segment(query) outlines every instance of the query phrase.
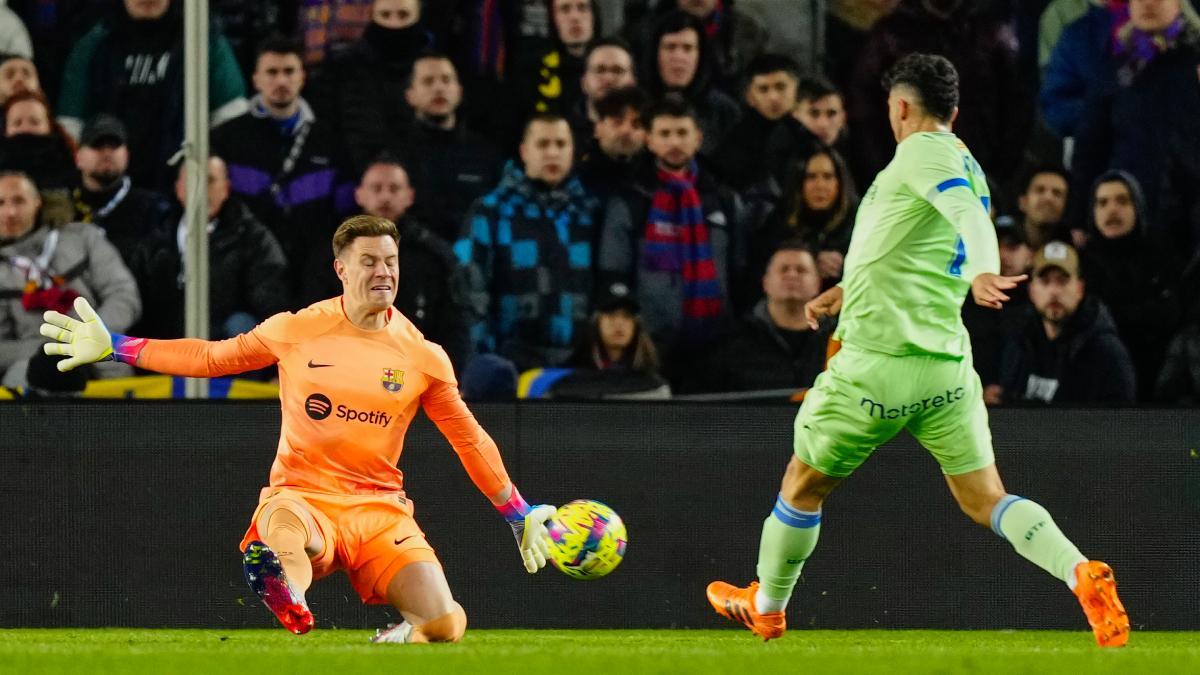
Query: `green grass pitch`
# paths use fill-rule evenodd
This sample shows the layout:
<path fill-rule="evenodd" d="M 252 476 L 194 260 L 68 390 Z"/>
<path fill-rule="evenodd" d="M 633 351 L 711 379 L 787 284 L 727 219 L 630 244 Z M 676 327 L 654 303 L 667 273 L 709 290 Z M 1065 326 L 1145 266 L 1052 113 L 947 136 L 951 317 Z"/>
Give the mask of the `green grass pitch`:
<path fill-rule="evenodd" d="M 720 673 L 724 675 L 757 675 L 765 673 L 1200 673 L 1200 633 L 1134 632 L 1128 648 L 1100 651 L 1085 632 L 1004 631 L 1000 632 L 936 631 L 793 631 L 767 645 L 740 630 L 471 630 L 458 645 L 370 645 L 368 630 L 319 630 L 299 638 L 280 630 L 21 629 L 0 630 L 0 673 L 89 673 L 213 674 L 217 675 L 268 674 L 437 673 L 507 675 L 602 673 L 606 675 L 635 675 L 645 673 Z"/>

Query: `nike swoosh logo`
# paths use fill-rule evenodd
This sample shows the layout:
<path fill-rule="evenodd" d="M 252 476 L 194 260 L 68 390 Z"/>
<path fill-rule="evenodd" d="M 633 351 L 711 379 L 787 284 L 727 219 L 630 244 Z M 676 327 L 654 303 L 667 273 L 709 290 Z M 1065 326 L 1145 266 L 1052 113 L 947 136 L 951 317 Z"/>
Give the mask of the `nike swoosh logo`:
<path fill-rule="evenodd" d="M 394 541 L 394 545 L 399 545 L 416 535 L 410 535 L 410 536 L 400 539 Z"/>
<path fill-rule="evenodd" d="M 310 368 L 317 368 L 330 367 L 335 364 L 320 364 L 314 363 L 311 359 L 307 365 Z"/>

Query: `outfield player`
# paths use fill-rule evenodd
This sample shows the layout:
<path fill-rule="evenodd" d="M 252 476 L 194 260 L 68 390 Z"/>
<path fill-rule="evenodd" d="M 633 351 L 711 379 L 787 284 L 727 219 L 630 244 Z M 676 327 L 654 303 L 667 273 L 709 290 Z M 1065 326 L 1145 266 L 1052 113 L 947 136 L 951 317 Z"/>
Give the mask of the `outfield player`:
<path fill-rule="evenodd" d="M 487 495 L 512 528 L 528 572 L 543 568 L 548 547 L 544 522 L 556 512 L 552 506 L 529 507 L 508 477 L 495 443 L 476 421 L 459 396 L 454 373 L 443 349 L 429 342 L 392 306 L 397 290 L 398 232 L 388 219 L 359 215 L 342 223 L 333 237 L 334 268 L 343 285 L 343 294 L 294 313 L 276 314 L 246 334 L 224 341 L 142 339 L 110 334 L 85 300 L 76 301 L 79 322 L 57 312 L 46 312 L 41 334 L 56 341 L 45 345 L 46 354 L 69 356 L 57 366 L 63 371 L 108 358 L 157 372 L 192 377 L 217 377 L 278 364 L 283 419 L 277 457 L 241 545 L 246 580 L 286 628 L 299 635 L 313 628 L 313 617 L 303 597 L 312 580 L 343 569 L 365 603 L 393 604 L 406 620 L 377 634 L 375 642 L 457 641 L 466 630 L 465 612 L 453 598 L 436 555 L 414 519 L 414 506 L 403 490 L 403 476 L 396 466 L 408 426 L 420 407 L 448 439 L 477 488 Z"/>
<path fill-rule="evenodd" d="M 795 421 L 794 451 L 772 514 L 763 522 L 756 581 L 743 589 L 718 581 L 708 585 L 707 596 L 717 613 L 743 624 L 765 640 L 780 637 L 785 629 L 785 608 L 805 562 L 816 547 L 823 499 L 879 446 L 905 428 L 937 458 L 953 496 L 967 515 L 1011 543 L 1017 552 L 1067 584 L 1078 598 L 1100 646 L 1121 646 L 1128 640 L 1129 620 L 1117 596 L 1112 570 L 1105 563 L 1087 560 L 1059 529 L 1047 511 L 1036 502 L 1006 493 L 996 468 L 979 379 L 973 369 L 969 339 L 959 316 L 968 288 L 978 304 L 997 309 L 1009 299 L 1004 293 L 1026 278 L 999 276 L 998 245 L 988 216 L 989 192 L 981 167 L 950 129 L 958 110 L 958 76 L 950 62 L 939 56 L 913 54 L 901 59 L 885 77 L 890 120 L 898 145 L 894 158 L 869 187 L 859 209 L 842 282 L 809 303 L 805 311 L 814 329 L 822 317 L 841 315 L 836 335 L 844 344 L 808 393 Z"/>

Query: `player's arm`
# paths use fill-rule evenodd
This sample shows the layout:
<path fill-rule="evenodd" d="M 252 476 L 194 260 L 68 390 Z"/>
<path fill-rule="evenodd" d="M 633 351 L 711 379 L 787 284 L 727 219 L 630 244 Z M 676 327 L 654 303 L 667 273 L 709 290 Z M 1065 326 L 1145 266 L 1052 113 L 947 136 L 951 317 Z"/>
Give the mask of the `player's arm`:
<path fill-rule="evenodd" d="M 930 201 L 946 219 L 953 224 L 958 234 L 958 246 L 949 265 L 950 272 L 959 274 L 971 283 L 972 294 L 977 304 L 994 309 L 1001 309 L 1003 303 L 1011 298 L 1004 292 L 1017 286 L 1026 276 L 1007 277 L 999 275 L 999 255 L 997 238 L 989 214 L 973 191 L 956 183 L 954 187 L 942 189 L 931 195 Z"/>
<path fill-rule="evenodd" d="M 210 341 L 196 339 L 156 340 L 111 334 L 85 298 L 77 298 L 74 305 L 79 321 L 55 311 L 46 311 L 40 333 L 53 341 L 42 346 L 47 355 L 63 355 L 69 357 L 57 363 L 58 370 L 65 372 L 85 364 L 108 360 L 118 361 L 163 374 L 193 377 L 214 377 L 239 373 L 268 366 L 278 361 L 276 356 L 255 330 L 228 340 Z"/>
<path fill-rule="evenodd" d="M 947 272 L 971 283 L 973 296 L 978 304 L 997 309 L 1010 298 L 1003 292 L 1014 287 L 1025 277 L 1003 277 L 999 275 L 1000 267 L 998 242 L 987 206 L 971 187 L 971 180 L 986 181 L 974 160 L 970 160 L 972 167 L 963 166 L 967 156 L 955 152 L 939 142 L 935 144 L 902 144 L 902 151 L 911 169 L 906 172 L 906 181 L 913 192 L 924 197 L 955 229 L 957 236 L 956 246 L 947 259 Z"/>
<path fill-rule="evenodd" d="M 509 477 L 495 443 L 470 412 L 453 384 L 434 379 L 421 397 L 422 408 L 451 444 L 472 481 L 481 492 L 488 497 L 509 524 L 516 539 L 527 571 L 533 573 L 545 566 L 549 547 L 546 522 L 554 516 L 556 509 L 549 505 L 529 506 Z"/>

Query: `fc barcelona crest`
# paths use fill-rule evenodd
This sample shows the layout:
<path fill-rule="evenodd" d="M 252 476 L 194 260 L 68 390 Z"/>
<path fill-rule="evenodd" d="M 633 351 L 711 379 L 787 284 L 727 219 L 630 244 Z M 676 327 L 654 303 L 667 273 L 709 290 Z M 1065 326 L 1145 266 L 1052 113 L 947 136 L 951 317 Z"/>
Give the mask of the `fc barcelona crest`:
<path fill-rule="evenodd" d="M 381 381 L 382 386 L 388 391 L 394 393 L 400 391 L 404 382 L 404 372 L 400 370 L 385 368 L 383 374 Z"/>

